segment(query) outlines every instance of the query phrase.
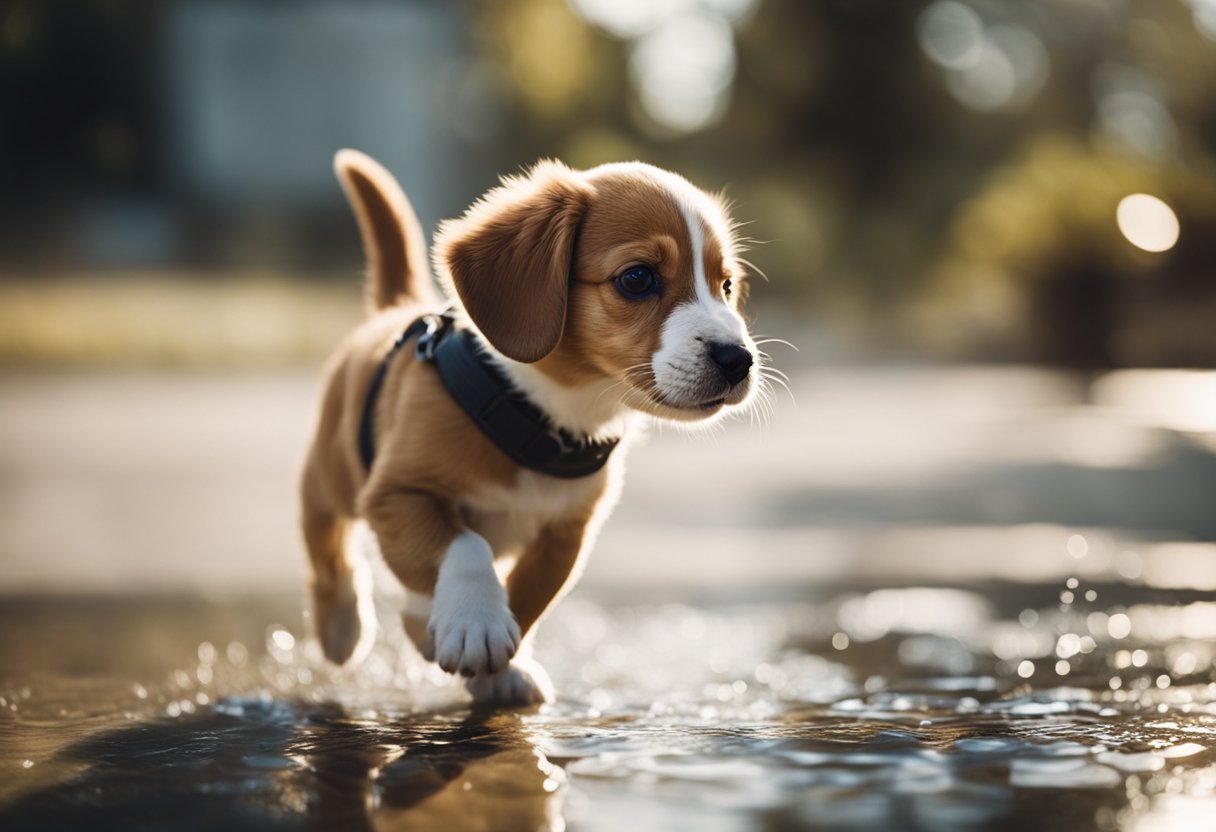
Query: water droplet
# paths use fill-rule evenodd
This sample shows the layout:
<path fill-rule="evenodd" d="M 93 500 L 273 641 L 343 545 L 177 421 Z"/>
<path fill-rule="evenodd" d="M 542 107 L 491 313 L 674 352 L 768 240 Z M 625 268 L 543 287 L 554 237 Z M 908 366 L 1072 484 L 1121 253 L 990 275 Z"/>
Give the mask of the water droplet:
<path fill-rule="evenodd" d="M 1206 750 L 1207 747 L 1197 743 L 1190 742 L 1170 748 L 1162 749 L 1157 752 L 1163 757 L 1172 759 L 1182 757 L 1191 756 Z"/>
<path fill-rule="evenodd" d="M 26 759 L 22 761 L 22 767 L 26 769 L 32 768 L 34 766 L 34 762 L 30 759 Z"/>
<path fill-rule="evenodd" d="M 1057 639 L 1056 652 L 1057 656 L 1061 659 L 1068 659 L 1080 652 L 1080 639 L 1075 633 L 1065 633 Z"/>
<path fill-rule="evenodd" d="M 1022 660 L 1017 667 L 1017 674 L 1022 678 L 1028 678 L 1032 677 L 1035 671 L 1035 665 L 1029 660 Z"/>
<path fill-rule="evenodd" d="M 848 635 L 842 632 L 836 632 L 831 639 L 831 643 L 834 649 L 841 651 L 846 650 L 850 643 Z"/>
<path fill-rule="evenodd" d="M 1056 661 L 1055 668 L 1056 674 L 1060 676 L 1067 676 L 1071 669 L 1070 663 L 1064 660 Z"/>
<path fill-rule="evenodd" d="M 295 639 L 290 632 L 280 628 L 277 628 L 271 631 L 270 638 L 273 645 L 283 651 L 291 651 L 295 645 Z"/>
<path fill-rule="evenodd" d="M 1197 661 L 1195 655 L 1189 652 L 1183 652 L 1176 657 L 1173 664 L 1173 672 L 1180 676 L 1186 676 L 1196 671 Z"/>

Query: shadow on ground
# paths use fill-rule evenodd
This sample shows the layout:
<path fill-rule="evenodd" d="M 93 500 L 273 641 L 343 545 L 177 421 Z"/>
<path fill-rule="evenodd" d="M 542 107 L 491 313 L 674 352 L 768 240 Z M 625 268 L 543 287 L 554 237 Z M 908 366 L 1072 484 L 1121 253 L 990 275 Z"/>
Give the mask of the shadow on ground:
<path fill-rule="evenodd" d="M 300 706 L 267 699 L 226 702 L 204 713 L 142 723 L 89 738 L 60 751 L 60 763 L 87 765 L 81 775 L 23 797 L 0 812 L 0 828 L 7 830 L 87 829 L 102 830 L 156 829 L 195 830 L 420 829 L 467 828 L 536 829 L 546 825 L 557 784 L 523 734 L 518 714 L 458 711 L 362 722 L 337 706 Z"/>

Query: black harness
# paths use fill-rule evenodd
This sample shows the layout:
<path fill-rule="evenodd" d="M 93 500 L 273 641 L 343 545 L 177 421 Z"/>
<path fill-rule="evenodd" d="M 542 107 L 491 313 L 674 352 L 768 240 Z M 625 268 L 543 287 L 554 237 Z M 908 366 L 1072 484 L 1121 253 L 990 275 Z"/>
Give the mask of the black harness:
<path fill-rule="evenodd" d="M 558 478 L 571 479 L 590 475 L 603 467 L 619 439 L 593 441 L 585 436 L 579 438 L 554 425 L 547 415 L 512 386 L 502 371 L 492 363 L 473 332 L 454 328 L 451 315 L 430 314 L 413 321 L 399 336 L 377 368 L 368 388 L 360 423 L 359 448 L 364 466 L 370 471 L 375 454 L 374 419 L 375 405 L 391 361 L 404 345 L 416 338 L 415 353 L 418 360 L 435 366 L 447 391 L 491 442 L 518 465 Z"/>

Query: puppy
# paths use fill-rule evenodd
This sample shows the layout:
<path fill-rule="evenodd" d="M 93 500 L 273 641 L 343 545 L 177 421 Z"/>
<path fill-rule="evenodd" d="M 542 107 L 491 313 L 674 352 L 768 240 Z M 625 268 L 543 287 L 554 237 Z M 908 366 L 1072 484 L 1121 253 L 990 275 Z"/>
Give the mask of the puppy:
<path fill-rule="evenodd" d="M 344 149 L 335 158 L 336 172 L 356 213 L 370 267 L 365 296 L 370 318 L 346 339 L 329 363 L 317 430 L 302 473 L 302 528 L 310 558 L 316 630 L 326 656 L 338 665 L 361 658 L 372 645 L 375 625 L 367 565 L 346 539 L 353 522 L 365 518 L 390 569 L 407 589 L 406 630 L 425 657 L 467 678 L 475 701 L 523 705 L 551 700 L 553 693 L 547 676 L 525 647 L 538 621 L 576 578 L 583 558 L 619 492 L 626 443 L 644 416 L 680 422 L 703 422 L 748 406 L 760 379 L 759 354 L 740 313 L 747 286 L 732 225 L 723 203 L 672 173 L 641 163 L 608 164 L 582 172 L 545 160 L 522 176 L 505 178 L 456 220 L 440 224 L 432 260 L 452 308 L 444 318 L 427 269 L 424 238 L 412 209 L 393 177 L 369 157 Z"/>

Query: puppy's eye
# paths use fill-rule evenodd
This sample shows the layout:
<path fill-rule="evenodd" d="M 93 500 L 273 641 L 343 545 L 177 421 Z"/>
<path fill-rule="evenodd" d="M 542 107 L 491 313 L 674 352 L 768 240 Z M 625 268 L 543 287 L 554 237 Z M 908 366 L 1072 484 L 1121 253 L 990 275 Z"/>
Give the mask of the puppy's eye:
<path fill-rule="evenodd" d="M 639 300 L 657 292 L 658 288 L 658 280 L 652 267 L 640 265 L 631 267 L 615 278 L 615 283 L 619 292 L 626 298 L 632 300 Z"/>
<path fill-rule="evenodd" d="M 724 281 L 722 285 L 722 289 L 724 297 L 728 298 L 731 296 L 732 286 L 732 280 L 728 278 Z"/>

